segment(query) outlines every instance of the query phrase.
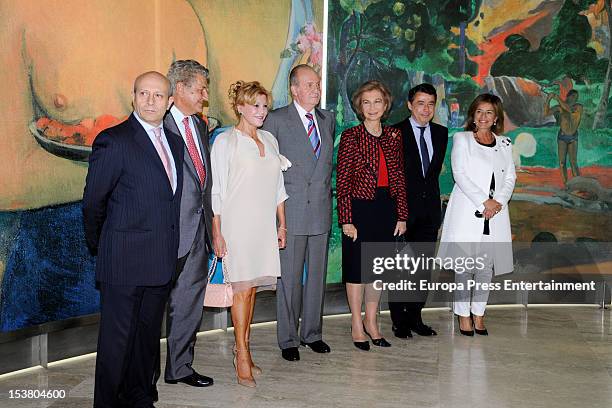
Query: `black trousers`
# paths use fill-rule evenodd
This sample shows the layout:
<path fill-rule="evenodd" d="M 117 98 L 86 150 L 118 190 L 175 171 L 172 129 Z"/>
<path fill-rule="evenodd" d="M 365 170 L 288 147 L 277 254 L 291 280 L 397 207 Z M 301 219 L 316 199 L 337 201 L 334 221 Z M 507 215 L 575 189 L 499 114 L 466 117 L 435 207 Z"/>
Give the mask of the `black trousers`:
<path fill-rule="evenodd" d="M 162 320 L 165 306 L 170 290 L 170 281 L 167 285 L 151 287 L 143 286 L 123 286 L 100 283 L 101 305 L 101 312 L 95 375 L 94 408 L 136 407 L 151 407 L 153 402 L 150 395 L 156 356 L 158 352 Z"/>
<path fill-rule="evenodd" d="M 427 257 L 434 256 L 435 248 L 435 244 L 437 240 L 439 225 L 433 223 L 430 217 L 426 215 L 414 218 L 409 220 L 405 237 L 408 243 L 414 243 L 414 251 Z M 422 324 L 421 311 L 426 302 L 428 294 L 427 291 L 421 291 L 409 296 L 416 301 L 394 301 L 391 296 L 389 300 L 389 308 L 392 321 L 394 327 L 408 329 Z M 430 280 L 430 271 L 422 270 L 417 272 L 416 276 L 418 280 Z"/>

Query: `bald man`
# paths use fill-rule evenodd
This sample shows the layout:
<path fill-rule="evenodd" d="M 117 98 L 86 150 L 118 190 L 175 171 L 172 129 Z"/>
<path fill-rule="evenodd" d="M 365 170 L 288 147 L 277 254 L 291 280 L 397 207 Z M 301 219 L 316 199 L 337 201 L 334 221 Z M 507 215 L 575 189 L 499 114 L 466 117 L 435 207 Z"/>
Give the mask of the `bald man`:
<path fill-rule="evenodd" d="M 133 112 L 126 121 L 99 134 L 93 145 L 82 203 L 86 239 L 90 252 L 96 257 L 96 279 L 100 292 L 101 312 L 95 376 L 94 407 L 153 407 L 151 380 L 153 376 L 156 353 L 158 349 L 163 312 L 170 290 L 170 282 L 176 268 L 179 239 L 179 220 L 182 177 L 183 143 L 175 135 L 163 127 L 162 120 L 170 104 L 170 84 L 166 77 L 157 72 L 147 72 L 137 77 L 134 83 Z"/>

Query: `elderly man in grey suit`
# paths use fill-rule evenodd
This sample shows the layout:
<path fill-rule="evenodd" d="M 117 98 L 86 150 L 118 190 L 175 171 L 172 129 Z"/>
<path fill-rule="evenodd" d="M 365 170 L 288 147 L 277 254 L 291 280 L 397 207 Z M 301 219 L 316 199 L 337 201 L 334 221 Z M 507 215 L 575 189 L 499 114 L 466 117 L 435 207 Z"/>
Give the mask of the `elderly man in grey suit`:
<path fill-rule="evenodd" d="M 335 122 L 333 113 L 316 108 L 319 103 L 321 94 L 319 75 L 308 65 L 298 65 L 290 72 L 290 87 L 293 103 L 269 113 L 263 127 L 278 139 L 280 153 L 287 157 L 293 165 L 284 175 L 285 187 L 289 197 L 285 204 L 287 227 L 287 247 L 281 251 L 281 275 L 277 287 L 277 335 L 283 358 L 289 361 L 296 361 L 300 359 L 298 348 L 300 344 L 308 347 L 318 353 L 329 353 L 331 348 L 322 340 L 322 317 L 332 205 L 331 180 Z M 308 266 L 304 279 L 304 265 Z M 301 316 L 301 324 L 299 336 L 298 327 Z"/>
<path fill-rule="evenodd" d="M 197 388 L 213 385 L 213 379 L 197 373 L 192 367 L 196 337 L 201 323 L 203 308 L 203 302 L 207 278 L 208 251 L 212 229 L 211 189 L 212 183 L 207 125 L 198 114 L 202 112 L 204 102 L 208 100 L 208 70 L 195 60 L 177 60 L 171 64 L 167 75 L 170 80 L 174 103 L 164 118 L 164 126 L 184 142 L 183 185 L 180 212 L 180 237 L 177 268 L 174 285 L 170 294 L 167 317 L 167 354 L 165 372 L 165 382 L 170 384 L 183 383 Z"/>

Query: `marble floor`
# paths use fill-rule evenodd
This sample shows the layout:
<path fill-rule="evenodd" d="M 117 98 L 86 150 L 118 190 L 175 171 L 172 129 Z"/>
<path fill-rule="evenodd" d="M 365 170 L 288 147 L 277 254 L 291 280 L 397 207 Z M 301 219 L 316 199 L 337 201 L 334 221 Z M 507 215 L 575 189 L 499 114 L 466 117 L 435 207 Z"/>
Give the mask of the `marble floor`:
<path fill-rule="evenodd" d="M 393 345 L 390 349 L 375 349 L 369 352 L 358 351 L 351 343 L 349 316 L 331 316 L 324 319 L 325 340 L 331 345 L 332 353 L 323 356 L 301 347 L 301 361 L 289 363 L 282 359 L 276 345 L 274 323 L 255 325 L 251 345 L 255 361 L 264 371 L 255 390 L 236 385 L 231 359 L 232 332 L 215 331 L 198 335 L 194 367 L 198 372 L 214 377 L 215 386 L 199 389 L 181 385 L 158 384 L 160 399 L 157 408 L 200 407 L 257 407 L 274 408 L 311 407 L 471 407 L 590 407 L 612 407 L 612 316 L 610 310 L 602 311 L 594 307 L 530 307 L 526 309 L 515 307 L 489 307 L 487 317 L 488 337 L 477 336 L 472 338 L 459 335 L 456 321 L 448 310 L 424 310 L 424 320 L 438 330 L 438 336 L 430 338 L 419 337 L 403 340 L 392 337 L 389 313 L 381 313 L 382 332 Z M 47 369 L 37 368 L 22 373 L 0 376 L 0 407 L 91 407 L 93 391 L 94 354 L 54 364 Z M 66 390 L 66 399 L 11 399 L 9 392 L 17 389 Z"/>

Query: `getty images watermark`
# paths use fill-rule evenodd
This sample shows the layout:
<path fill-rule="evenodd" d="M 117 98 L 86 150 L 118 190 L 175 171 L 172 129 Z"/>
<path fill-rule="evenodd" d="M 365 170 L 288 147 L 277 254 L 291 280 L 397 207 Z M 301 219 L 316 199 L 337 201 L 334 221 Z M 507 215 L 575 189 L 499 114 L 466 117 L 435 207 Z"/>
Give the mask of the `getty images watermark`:
<path fill-rule="evenodd" d="M 583 282 L 558 282 L 554 280 L 529 282 L 505 279 L 501 282 L 480 282 L 474 279 L 469 279 L 465 282 L 432 282 L 428 279 L 401 279 L 397 281 L 387 281 L 381 278 L 373 280 L 373 285 L 376 290 L 399 291 L 409 291 L 420 290 L 453 292 L 473 289 L 478 290 L 498 291 L 503 290 L 509 291 L 532 290 L 552 291 L 556 290 L 563 291 L 596 291 L 596 285 L 595 281 Z M 401 275 L 406 274 L 413 276 L 419 271 L 441 268 L 447 270 L 451 270 L 457 273 L 476 273 L 485 269 L 489 263 L 488 255 L 473 257 L 429 257 L 422 254 L 416 258 L 405 253 L 398 253 L 393 256 L 385 257 L 373 257 L 372 262 L 372 271 L 374 275 L 382 275 L 389 272 L 397 272 Z"/>
<path fill-rule="evenodd" d="M 434 243 L 378 243 L 368 242 L 361 245 L 361 277 L 363 283 L 372 283 L 375 289 L 383 292 L 391 301 L 445 303 L 452 299 L 459 301 L 471 292 L 490 292 L 494 302 L 503 303 L 521 302 L 528 293 L 530 303 L 600 303 L 601 299 L 609 303 L 612 283 L 612 246 L 606 242 L 542 243 L 536 242 L 491 243 L 485 246 L 480 243 L 457 243 L 443 251 Z M 504 256 L 504 268 L 500 267 L 500 253 Z M 499 273 L 505 269 L 507 274 Z"/>

